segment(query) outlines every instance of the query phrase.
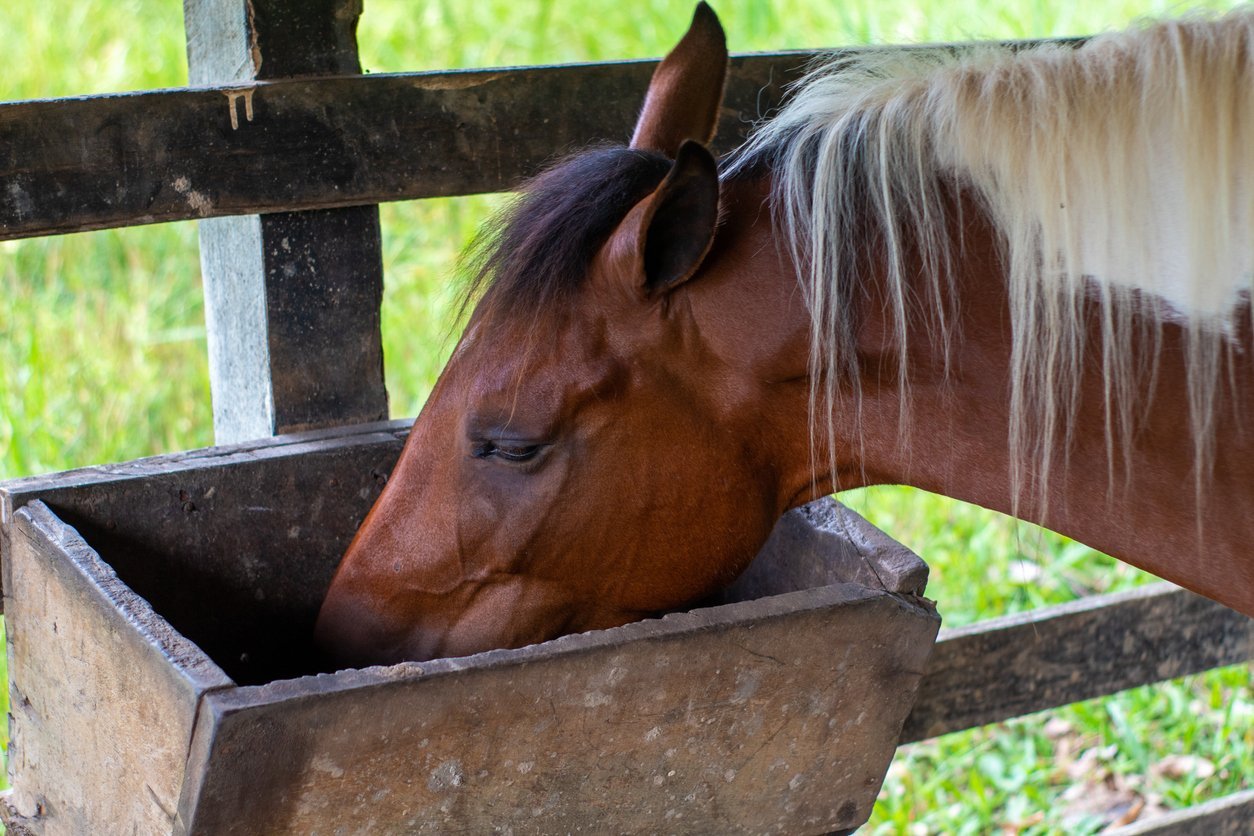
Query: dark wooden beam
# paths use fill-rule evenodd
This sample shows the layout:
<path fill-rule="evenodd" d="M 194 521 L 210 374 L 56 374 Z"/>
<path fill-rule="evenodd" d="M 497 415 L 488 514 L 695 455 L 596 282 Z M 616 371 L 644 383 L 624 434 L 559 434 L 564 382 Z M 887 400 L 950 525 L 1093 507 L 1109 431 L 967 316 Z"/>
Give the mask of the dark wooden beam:
<path fill-rule="evenodd" d="M 655 61 L 540 68 L 256 81 L 229 76 L 250 53 L 242 39 L 218 76 L 194 71 L 194 83 L 221 86 L 0 105 L 0 240 L 185 219 L 371 204 L 386 201 L 508 190 L 556 156 L 595 141 L 627 140 Z M 741 141 L 750 123 L 779 102 L 784 84 L 813 56 L 805 52 L 735 58 L 717 147 L 724 152 Z M 208 36 L 189 18 L 191 60 L 196 68 Z"/>
<path fill-rule="evenodd" d="M 1254 789 L 1236 793 L 1126 826 L 1106 829 L 1102 832 L 1108 836 L 1249 836 L 1254 829 Z"/>
<path fill-rule="evenodd" d="M 307 212 L 279 212 L 203 222 L 200 228 L 216 439 L 221 443 L 308 429 L 387 418 L 381 342 L 382 265 L 378 210 L 370 205 Z M 193 84 L 236 84 L 239 91 L 217 92 L 217 147 L 231 157 L 233 141 L 263 133 L 277 114 L 264 112 L 251 86 L 259 80 L 361 73 L 354 38 L 361 0 L 184 0 L 190 79 Z M 189 208 L 211 204 L 226 172 L 210 160 L 175 174 L 173 169 L 147 183 L 148 189 L 180 195 Z M 215 144 L 211 125 L 203 134 L 184 131 L 178 146 L 181 162 Z M 288 150 L 302 147 L 304 119 L 283 129 Z M 274 173 L 264 170 L 231 172 L 255 182 L 275 184 Z M 304 173 L 317 170 L 325 159 L 302 155 Z M 149 114 L 135 123 L 142 132 L 157 129 Z M 68 194 L 99 200 L 99 194 L 74 186 Z M 305 175 L 288 170 L 289 188 Z M 271 201 L 266 210 L 286 209 L 283 201 Z M 188 116 L 186 103 L 175 100 L 175 109 Z M 141 154 L 145 169 L 156 162 Z M 228 213 L 197 211 L 201 217 Z M 107 178 L 109 161 L 100 172 Z"/>
<path fill-rule="evenodd" d="M 283 71 L 307 77 L 275 80 L 272 71 L 297 62 L 284 56 L 291 40 L 254 38 L 246 8 L 259 20 L 280 1 L 185 0 L 192 84 L 208 87 L 0 104 L 0 240 L 185 219 L 373 204 L 378 202 L 507 191 L 554 157 L 597 141 L 627 141 L 656 60 L 556 66 L 360 76 L 348 47 L 352 28 L 346 21 L 326 31 L 276 18 L 321 45 L 300 66 Z M 817 56 L 852 55 L 857 49 L 746 54 L 733 58 L 715 150 L 723 153 L 741 143 L 750 125 L 780 104 L 785 90 Z M 952 45 L 865 48 L 953 50 Z M 1022 49 L 1040 41 L 1020 41 L 1008 45 Z M 1082 39 L 1053 41 L 1076 47 Z M 270 60 L 266 49 L 283 51 Z"/>
<path fill-rule="evenodd" d="M 1165 582 L 1125 592 L 1088 598 L 1054 607 L 996 619 L 941 633 L 900 741 L 905 743 L 996 722 L 1147 684 L 1254 659 L 1254 619 Z"/>

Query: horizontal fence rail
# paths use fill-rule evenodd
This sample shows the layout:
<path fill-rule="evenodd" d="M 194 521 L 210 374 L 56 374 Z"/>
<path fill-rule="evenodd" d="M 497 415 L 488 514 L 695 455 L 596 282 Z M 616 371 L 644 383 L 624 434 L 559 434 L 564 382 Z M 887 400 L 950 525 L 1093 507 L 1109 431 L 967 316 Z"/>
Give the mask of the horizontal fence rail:
<path fill-rule="evenodd" d="M 352 206 L 399 200 L 496 192 L 510 189 L 560 153 L 608 139 L 627 141 L 656 60 L 566 66 L 284 80 L 221 88 L 195 88 L 0 104 L 0 240 L 205 217 Z M 734 58 L 716 148 L 723 152 L 740 144 L 751 122 L 778 104 L 789 81 L 795 80 L 816 52 L 783 52 Z"/>
<path fill-rule="evenodd" d="M 1254 832 L 1254 788 L 1181 809 L 1137 823 L 1105 830 L 1105 836 L 1248 836 Z"/>
<path fill-rule="evenodd" d="M 1119 593 L 1101 595 L 941 632 L 900 740 L 906 743 L 996 722 L 1148 684 L 1254 659 L 1254 619 L 1168 583 L 1158 583 Z"/>
<path fill-rule="evenodd" d="M 0 240 L 209 217 L 346 207 L 392 201 L 508 191 L 556 157 L 596 142 L 628 140 L 657 60 L 644 60 L 552 66 L 289 79 L 220 87 L 187 88 L 0 104 Z M 744 54 L 733 57 L 714 151 L 722 154 L 740 145 L 752 124 L 778 107 L 788 88 L 817 57 L 853 56 L 865 48 Z M 887 48 L 894 49 L 954 50 L 955 44 Z M 1007 42 L 1011 48 L 1025 48 L 1041 41 Z M 1052 42 L 1078 46 L 1084 39 L 1070 38 Z"/>

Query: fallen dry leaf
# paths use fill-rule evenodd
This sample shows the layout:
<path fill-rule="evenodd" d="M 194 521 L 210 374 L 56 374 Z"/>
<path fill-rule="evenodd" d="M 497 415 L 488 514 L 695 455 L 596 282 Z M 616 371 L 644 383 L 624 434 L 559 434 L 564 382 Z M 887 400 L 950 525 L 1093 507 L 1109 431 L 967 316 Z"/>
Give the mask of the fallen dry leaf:
<path fill-rule="evenodd" d="M 1193 776 L 1199 779 L 1205 779 L 1215 775 L 1216 768 L 1213 762 L 1205 758 L 1193 755 L 1181 754 L 1167 756 L 1151 766 L 1151 773 L 1170 779 L 1179 779 L 1188 776 Z"/>

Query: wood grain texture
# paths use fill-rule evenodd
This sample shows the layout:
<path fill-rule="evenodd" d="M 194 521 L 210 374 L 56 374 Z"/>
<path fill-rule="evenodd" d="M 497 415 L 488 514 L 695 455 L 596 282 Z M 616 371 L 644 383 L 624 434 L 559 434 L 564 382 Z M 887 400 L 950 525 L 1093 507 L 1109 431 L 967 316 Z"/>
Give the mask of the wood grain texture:
<path fill-rule="evenodd" d="M 1121 593 L 1100 596 L 942 632 L 900 742 L 905 743 L 999 721 L 1151 683 L 1254 659 L 1254 619 L 1164 582 Z"/>
<path fill-rule="evenodd" d="M 381 340 L 382 264 L 378 210 L 373 205 L 203 221 L 200 228 L 216 441 L 228 442 L 320 427 L 384 419 L 388 413 Z M 244 83 L 298 76 L 361 73 L 354 38 L 361 0 L 187 0 L 185 7 L 190 75 L 194 83 Z M 250 133 L 259 118 L 253 93 L 226 94 L 226 117 L 232 132 Z M 171 184 L 193 204 L 202 205 L 211 198 L 186 175 Z M 323 161 L 304 157 L 305 171 L 318 170 Z M 300 133 L 287 137 L 290 149 L 303 147 Z"/>

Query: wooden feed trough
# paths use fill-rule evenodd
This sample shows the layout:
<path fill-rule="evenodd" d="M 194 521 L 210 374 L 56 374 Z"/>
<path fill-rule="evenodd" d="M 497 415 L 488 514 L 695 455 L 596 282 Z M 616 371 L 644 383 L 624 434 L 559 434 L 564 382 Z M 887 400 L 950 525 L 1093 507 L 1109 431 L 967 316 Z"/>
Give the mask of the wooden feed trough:
<path fill-rule="evenodd" d="M 12 706 L 11 781 L 3 816 L 14 832 L 266 833 L 467 832 L 825 832 L 850 829 L 866 821 L 912 704 L 939 626 L 935 609 L 921 597 L 928 570 L 921 560 L 829 499 L 788 514 L 747 575 L 725 594 L 728 603 L 525 648 L 448 660 L 314 675 L 307 635 L 336 562 L 399 454 L 407 425 L 387 422 L 10 482 L 3 488 L 4 580 Z"/>

